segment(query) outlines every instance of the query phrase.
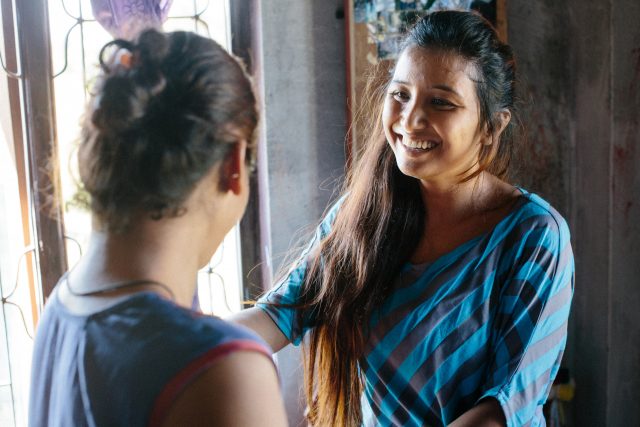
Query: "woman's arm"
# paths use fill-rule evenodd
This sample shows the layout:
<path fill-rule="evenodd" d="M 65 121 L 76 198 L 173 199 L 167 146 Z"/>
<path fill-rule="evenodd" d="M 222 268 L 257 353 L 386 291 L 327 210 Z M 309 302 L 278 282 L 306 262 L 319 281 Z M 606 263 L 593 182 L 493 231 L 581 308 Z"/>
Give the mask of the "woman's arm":
<path fill-rule="evenodd" d="M 492 320 L 492 331 L 489 342 L 491 358 L 487 366 L 480 401 L 484 398 L 498 399 L 509 426 L 527 425 L 538 419 L 561 362 L 567 338 L 568 321 L 574 286 L 574 266 L 568 227 L 562 218 L 538 203 L 531 206 L 523 225 L 517 228 L 527 231 L 519 237 L 520 241 L 511 251 L 514 259 L 504 258 L 508 272 L 498 285 L 496 313 Z"/>
<path fill-rule="evenodd" d="M 226 319 L 227 320 L 241 324 L 251 329 L 261 336 L 264 341 L 269 344 L 273 351 L 277 352 L 290 343 L 289 341 L 269 316 L 262 310 L 256 307 L 254 307 L 242 311 Z"/>
<path fill-rule="evenodd" d="M 287 421 L 276 372 L 272 362 L 265 355 L 256 352 L 240 351 L 232 354 L 218 361 L 188 385 L 169 409 L 162 425 L 163 427 L 184 426 L 222 426 L 247 427 L 263 425 L 268 426 L 287 426 Z"/>
<path fill-rule="evenodd" d="M 492 398 L 489 398 L 484 400 L 463 414 L 452 423 L 448 427 L 502 427 L 506 426 L 506 420 L 502 409 L 496 399 Z"/>

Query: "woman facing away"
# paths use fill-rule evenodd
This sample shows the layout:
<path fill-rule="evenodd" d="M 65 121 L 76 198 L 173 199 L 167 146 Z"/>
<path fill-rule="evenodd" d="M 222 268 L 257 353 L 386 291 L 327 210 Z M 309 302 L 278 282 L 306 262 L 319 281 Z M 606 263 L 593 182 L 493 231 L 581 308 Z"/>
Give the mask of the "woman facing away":
<path fill-rule="evenodd" d="M 80 177 L 91 198 L 93 229 L 89 246 L 79 263 L 61 279 L 48 301 L 37 332 L 34 352 L 29 416 L 31 426 L 226 426 L 287 425 L 270 348 L 248 329 L 190 310 L 196 289 L 197 271 L 206 264 L 227 233 L 241 217 L 248 201 L 250 164 L 254 155 L 253 135 L 258 119 L 252 86 L 241 65 L 214 41 L 189 32 L 162 33 L 149 29 L 134 42 L 115 40 L 103 48 L 100 57 L 103 72 L 87 111 L 79 151 Z M 112 61 L 102 60 L 107 48 L 120 48 Z"/>
<path fill-rule="evenodd" d="M 410 30 L 389 81 L 380 92 L 376 126 L 346 184 L 344 195 L 322 221 L 311 244 L 285 278 L 253 308 L 237 315 L 236 320 L 256 330 L 276 351 L 289 343 L 299 344 L 309 331 L 305 357 L 309 419 L 313 425 L 500 426 L 545 426 L 542 408 L 560 363 L 566 342 L 567 322 L 573 291 L 573 258 L 566 221 L 540 197 L 505 182 L 515 142 L 515 64 L 510 47 L 499 41 L 493 28 L 481 17 L 469 12 L 447 11 L 428 14 Z"/>

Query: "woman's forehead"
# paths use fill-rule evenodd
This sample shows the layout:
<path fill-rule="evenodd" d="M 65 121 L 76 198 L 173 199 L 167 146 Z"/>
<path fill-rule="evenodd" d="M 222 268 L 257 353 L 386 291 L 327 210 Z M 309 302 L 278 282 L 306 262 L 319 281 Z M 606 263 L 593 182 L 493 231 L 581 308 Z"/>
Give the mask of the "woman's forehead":
<path fill-rule="evenodd" d="M 420 47 L 410 46 L 403 51 L 398 59 L 394 69 L 394 78 L 401 78 L 413 80 L 427 78 L 431 79 L 446 80 L 450 83 L 457 81 L 462 84 L 465 79 L 472 83 L 476 80 L 477 70 L 473 62 L 469 60 L 457 53 L 449 51 L 437 49 L 428 49 Z"/>

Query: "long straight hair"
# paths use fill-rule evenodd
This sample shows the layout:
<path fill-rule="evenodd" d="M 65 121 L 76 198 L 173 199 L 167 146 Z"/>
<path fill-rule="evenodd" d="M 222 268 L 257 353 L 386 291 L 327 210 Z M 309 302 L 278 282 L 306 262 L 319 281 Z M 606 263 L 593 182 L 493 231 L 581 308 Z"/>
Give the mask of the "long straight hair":
<path fill-rule="evenodd" d="M 341 206 L 329 236 L 320 243 L 319 256 L 310 264 L 301 303 L 312 308 L 318 326 L 312 330 L 308 350 L 305 354 L 306 393 L 309 404 L 309 419 L 313 425 L 359 425 L 361 421 L 359 401 L 363 386 L 358 364 L 366 341 L 368 320 L 371 313 L 388 295 L 390 286 L 403 263 L 415 249 L 422 233 L 425 213 L 417 179 L 403 175 L 396 164 L 395 157 L 378 124 L 366 149 L 347 178 L 347 195 Z"/>
<path fill-rule="evenodd" d="M 362 423 L 361 402 L 364 381 L 359 364 L 368 338 L 370 317 L 389 295 L 393 284 L 403 264 L 410 258 L 423 234 L 426 215 L 418 180 L 403 174 L 397 166 L 394 154 L 383 133 L 381 121 L 382 106 L 387 86 L 374 81 L 369 87 L 368 107 L 374 120 L 370 128 L 358 162 L 348 174 L 344 191 L 344 198 L 329 234 L 320 244 L 310 262 L 299 303 L 298 317 L 311 312 L 315 326 L 311 331 L 305 358 L 306 395 L 309 407 L 309 420 L 312 425 L 358 426 Z M 446 11 L 429 14 L 415 25 L 408 34 L 404 47 L 434 48 L 459 54 L 476 67 L 480 78 L 475 84 L 480 106 L 480 123 L 492 132 L 497 126 L 496 112 L 506 107 L 513 112 L 514 61 L 509 48 L 499 41 L 493 28 L 480 16 L 467 12 Z M 487 170 L 501 177 L 507 172 L 512 149 L 510 128 L 489 151 L 480 153 L 479 170 Z"/>

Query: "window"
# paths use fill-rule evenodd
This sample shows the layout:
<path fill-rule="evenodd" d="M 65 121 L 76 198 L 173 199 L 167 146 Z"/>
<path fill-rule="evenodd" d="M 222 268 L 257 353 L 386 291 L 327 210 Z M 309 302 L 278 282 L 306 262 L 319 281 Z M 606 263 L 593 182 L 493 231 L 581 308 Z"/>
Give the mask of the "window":
<path fill-rule="evenodd" d="M 32 207 L 29 195 L 29 182 L 26 171 L 26 156 L 24 144 L 24 128 L 21 98 L 23 76 L 19 64 L 19 57 L 16 46 L 17 37 L 15 7 L 11 1 L 2 0 L 2 12 L 0 24 L 0 51 L 2 62 L 0 73 L 0 302 L 0 426 L 26 425 L 32 340 L 35 322 L 37 321 L 40 297 L 35 278 L 35 252 L 33 244 L 32 219 Z"/>
<path fill-rule="evenodd" d="M 79 120 L 84 110 L 89 91 L 98 71 L 97 60 L 101 47 L 111 39 L 110 34 L 93 18 L 90 0 L 56 0 L 49 2 L 49 14 L 55 94 L 65 94 L 55 98 L 57 136 L 58 140 L 58 158 L 61 182 L 67 256 L 70 268 L 77 261 L 87 244 L 91 226 L 89 214 L 78 201 L 79 196 L 75 154 L 79 132 Z M 198 279 L 198 294 L 203 312 L 222 316 L 241 310 L 241 282 L 238 229 L 236 227 L 227 237 L 207 268 L 200 272 Z M 226 0 L 175 1 L 170 9 L 169 16 L 163 27 L 166 31 L 187 30 L 208 36 L 229 49 L 228 15 L 228 5 Z"/>

